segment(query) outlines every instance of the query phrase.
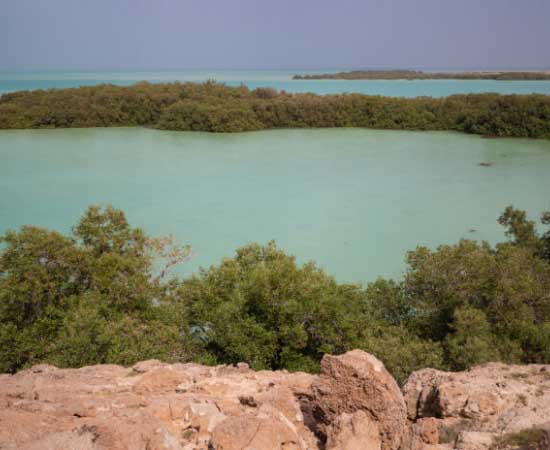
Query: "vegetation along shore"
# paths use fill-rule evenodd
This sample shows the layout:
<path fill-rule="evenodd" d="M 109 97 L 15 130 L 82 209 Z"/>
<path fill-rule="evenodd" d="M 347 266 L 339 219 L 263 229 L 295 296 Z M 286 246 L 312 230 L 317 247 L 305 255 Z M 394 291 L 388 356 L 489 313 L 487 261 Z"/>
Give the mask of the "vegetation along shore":
<path fill-rule="evenodd" d="M 350 80 L 397 80 L 401 79 L 408 80 L 498 80 L 505 81 L 546 80 L 550 80 L 550 71 L 514 71 L 510 72 L 502 71 L 479 71 L 457 72 L 428 72 L 409 70 L 357 70 L 353 71 L 346 71 L 333 73 L 295 75 L 292 79 L 299 80 L 333 79 Z"/>
<path fill-rule="evenodd" d="M 458 95 L 442 98 L 421 97 L 413 98 L 395 98 L 354 94 L 322 95 L 300 93 L 292 94 L 268 88 L 250 89 L 244 86 L 230 87 L 214 82 L 153 84 L 141 82 L 132 86 L 122 87 L 107 84 L 90 87 L 27 91 L 4 94 L 0 98 L 0 129 L 136 126 L 154 127 L 159 129 L 219 132 L 237 132 L 281 128 L 359 127 L 400 130 L 445 130 L 493 136 L 512 137 L 550 138 L 550 96 L 537 94 L 525 95 L 473 94 Z"/>
<path fill-rule="evenodd" d="M 91 206 L 68 235 L 30 225 L 0 236 L 0 373 L 12 372 L 44 361 L 63 368 L 102 363 L 129 365 L 145 359 L 216 364 L 246 362 L 256 369 L 283 369 L 317 372 L 324 352 L 339 354 L 352 349 L 362 349 L 376 354 L 401 383 L 414 370 L 425 367 L 460 370 L 488 361 L 502 361 L 510 363 L 550 363 L 550 230 L 550 212 L 542 215 L 542 231 L 522 211 L 508 207 L 498 219 L 510 239 L 494 247 L 468 239 L 433 250 L 420 246 L 407 254 L 408 268 L 402 280 L 380 279 L 366 286 L 339 283 L 313 263 L 301 265 L 272 242 L 265 245 L 249 244 L 237 250 L 235 255 L 186 279 L 169 274 L 169 269 L 189 258 L 190 250 L 166 238 L 153 238 L 128 223 L 122 210 Z"/>

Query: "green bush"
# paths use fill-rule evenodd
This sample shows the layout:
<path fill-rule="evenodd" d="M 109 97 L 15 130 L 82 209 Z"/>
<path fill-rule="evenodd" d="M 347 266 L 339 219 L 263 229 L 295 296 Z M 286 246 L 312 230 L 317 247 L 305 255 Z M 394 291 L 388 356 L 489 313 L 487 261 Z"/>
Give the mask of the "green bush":
<path fill-rule="evenodd" d="M 181 333 L 181 321 L 166 313 L 170 287 L 155 271 L 159 263 L 162 271 L 163 256 L 170 254 L 168 264 L 185 258 L 188 252 L 186 248 L 172 248 L 170 239 L 151 239 L 140 230 L 129 226 L 122 212 L 110 207 L 102 210 L 94 205 L 88 209 L 69 237 L 35 227 L 23 227 L 19 232 L 9 231 L 0 240 L 0 348 L 0 371 L 13 371 L 38 362 L 49 361 L 61 366 L 79 366 L 85 364 L 112 362 L 131 363 L 144 358 L 182 359 L 186 357 L 187 344 Z"/>
<path fill-rule="evenodd" d="M 491 332 L 491 328 L 483 311 L 469 306 L 464 306 L 455 309 L 454 316 L 451 326 L 451 333 L 448 334 L 444 342 L 445 347 L 451 367 L 455 370 L 464 370 L 478 364 L 489 361 L 497 361 L 501 359 L 497 346 L 497 340 L 495 335 Z"/>
<path fill-rule="evenodd" d="M 235 258 L 224 260 L 220 266 L 201 271 L 198 275 L 182 283 L 177 294 L 179 303 L 187 312 L 189 322 L 194 329 L 201 330 L 205 350 L 218 362 L 235 362 L 246 360 L 255 368 L 315 370 L 323 352 L 339 353 L 360 346 L 370 322 L 360 286 L 340 285 L 312 263 L 299 267 L 293 258 L 280 250 L 272 242 L 265 246 L 251 244 L 238 250 Z"/>

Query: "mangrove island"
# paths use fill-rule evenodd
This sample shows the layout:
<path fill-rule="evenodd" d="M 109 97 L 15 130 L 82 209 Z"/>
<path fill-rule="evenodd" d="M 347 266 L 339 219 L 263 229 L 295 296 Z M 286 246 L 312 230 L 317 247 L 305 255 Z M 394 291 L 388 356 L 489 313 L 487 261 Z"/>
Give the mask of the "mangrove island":
<path fill-rule="evenodd" d="M 4 94 L 0 98 L 0 129 L 69 128 L 139 126 L 170 130 L 221 132 L 238 132 L 282 128 L 360 127 L 378 129 L 409 130 L 444 130 L 491 136 L 541 138 L 550 138 L 550 96 L 537 94 L 523 95 L 503 95 L 492 93 L 455 95 L 443 98 L 422 97 L 410 98 L 396 98 L 355 94 L 320 95 L 306 93 L 293 94 L 269 88 L 250 89 L 246 86 L 232 87 L 210 81 L 203 83 L 176 83 L 154 84 L 142 82 L 126 87 L 105 84 L 89 87 L 25 91 Z"/>

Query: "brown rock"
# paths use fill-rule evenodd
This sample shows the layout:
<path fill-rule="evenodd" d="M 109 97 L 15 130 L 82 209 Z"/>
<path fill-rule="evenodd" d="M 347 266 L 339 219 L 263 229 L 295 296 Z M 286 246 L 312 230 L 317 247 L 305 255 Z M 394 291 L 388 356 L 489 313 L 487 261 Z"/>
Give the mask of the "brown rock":
<path fill-rule="evenodd" d="M 97 437 L 94 432 L 93 428 L 81 427 L 83 428 L 72 431 L 67 431 L 49 434 L 45 438 L 32 442 L 30 442 L 19 448 L 19 450 L 54 450 L 67 449 L 90 450 L 99 450 L 99 448 L 96 444 Z"/>
<path fill-rule="evenodd" d="M 332 450 L 381 450 L 381 436 L 377 423 L 372 420 L 366 412 L 362 411 L 357 411 L 352 414 L 342 413 L 332 425 L 330 434 L 325 448 Z"/>
<path fill-rule="evenodd" d="M 419 449 L 428 444 L 425 439 L 419 439 L 420 435 L 427 435 L 422 429 L 428 417 L 437 425 L 439 438 L 460 450 L 485 450 L 490 448 L 495 436 L 543 426 L 550 416 L 550 378 L 547 374 L 550 366 L 537 365 L 519 366 L 492 363 L 472 368 L 470 371 L 456 373 L 425 369 L 412 374 L 403 387 L 403 392 L 407 405 L 408 417 L 411 421 L 410 432 L 411 439 L 406 448 Z"/>
<path fill-rule="evenodd" d="M 144 373 L 139 380 L 134 386 L 134 391 L 139 394 L 152 393 L 157 393 L 173 391 L 185 380 L 182 373 L 177 371 L 170 367 L 160 367 Z"/>
<path fill-rule="evenodd" d="M 496 434 L 492 433 L 468 431 L 470 432 L 463 432 L 459 434 L 456 445 L 456 450 L 485 450 L 490 448 L 493 443 Z"/>
<path fill-rule="evenodd" d="M 281 449 L 317 449 L 317 440 L 304 423 L 297 394 L 308 390 L 316 376 L 301 373 L 291 374 L 280 372 L 255 372 L 243 365 L 237 366 L 208 367 L 195 364 L 167 364 L 156 361 L 145 361 L 130 369 L 111 365 L 87 367 L 79 369 L 57 369 L 52 366 L 37 366 L 14 375 L 1 375 L 0 391 L 0 448 L 8 450 L 62 449 L 97 450 L 211 450 L 214 431 L 230 418 L 228 423 L 259 424 L 258 429 L 251 442 L 261 447 L 276 436 L 280 437 Z M 234 445 L 223 439 L 230 434 L 221 427 L 216 434 L 222 441 L 221 446 Z"/>
<path fill-rule="evenodd" d="M 286 424 L 274 417 L 249 417 L 243 414 L 243 416 L 228 418 L 216 427 L 212 435 L 211 445 L 214 450 L 243 450 L 247 449 L 278 450 L 304 450 L 307 448 L 302 444 L 298 435 Z"/>
<path fill-rule="evenodd" d="M 387 371 L 382 363 L 372 355 L 359 350 L 355 350 L 339 356 L 324 355 L 321 365 L 322 374 L 318 381 L 314 384 L 313 415 L 319 418 L 319 423 L 318 433 L 326 436 L 329 442 L 333 433 L 332 424 L 337 422 L 338 417 L 343 414 L 352 414 L 358 411 L 364 411 L 372 422 L 376 423 L 380 432 L 381 446 L 382 450 L 395 450 L 399 448 L 406 424 L 406 408 L 401 392 L 395 380 Z"/>
<path fill-rule="evenodd" d="M 377 359 L 362 351 L 353 351 L 337 357 L 324 356 L 321 375 L 265 371 L 255 372 L 243 365 L 210 367 L 193 364 L 168 364 L 157 361 L 146 361 L 129 368 L 112 365 L 91 366 L 78 369 L 60 369 L 47 365 L 39 365 L 12 375 L 0 375 L 0 450 L 265 450 L 488 450 L 494 437 L 534 427 L 544 427 L 550 415 L 550 366 L 508 366 L 501 364 L 487 364 L 459 374 L 426 369 L 412 374 L 403 389 L 406 406 L 395 382 Z"/>
<path fill-rule="evenodd" d="M 448 373 L 432 369 L 423 369 L 412 373 L 403 387 L 403 394 L 406 405 L 408 419 L 413 420 L 423 417 L 432 417 L 441 414 L 436 396 L 436 387 L 442 377 L 446 377 Z"/>
<path fill-rule="evenodd" d="M 168 366 L 167 365 L 167 364 L 162 362 L 158 360 L 145 360 L 147 361 L 142 361 L 137 363 L 133 366 L 132 367 L 133 371 L 140 374 L 143 373 L 159 368 Z"/>
<path fill-rule="evenodd" d="M 413 434 L 415 438 L 424 444 L 433 445 L 438 444 L 439 440 L 438 425 L 438 421 L 434 418 L 426 418 L 419 420 L 413 424 Z"/>

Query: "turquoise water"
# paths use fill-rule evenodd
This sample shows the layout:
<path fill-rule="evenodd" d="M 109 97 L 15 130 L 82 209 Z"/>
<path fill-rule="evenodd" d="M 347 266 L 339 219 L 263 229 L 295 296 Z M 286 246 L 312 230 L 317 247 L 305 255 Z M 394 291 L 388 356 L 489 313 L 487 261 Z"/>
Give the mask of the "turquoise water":
<path fill-rule="evenodd" d="M 348 92 L 354 92 L 375 95 L 411 97 L 420 96 L 440 97 L 460 93 L 496 92 L 504 94 L 516 93 L 521 94 L 537 93 L 550 94 L 550 81 L 435 80 L 388 80 L 375 81 L 369 80 L 290 80 L 295 73 L 322 73 L 338 71 L 335 69 L 324 69 L 315 71 L 301 70 L 280 70 L 276 71 L 242 70 L 201 70 L 146 72 L 65 72 L 21 73 L 0 73 L 0 93 L 20 90 L 75 87 L 103 83 L 111 83 L 121 85 L 129 85 L 141 80 L 153 82 L 190 81 L 202 81 L 213 79 L 234 86 L 245 84 L 251 88 L 270 87 L 291 92 L 312 92 L 320 94 L 330 94 Z"/>
<path fill-rule="evenodd" d="M 216 134 L 111 128 L 93 129 L 0 131 L 0 232 L 26 224 L 35 224 L 67 232 L 89 203 L 110 203 L 125 210 L 132 224 L 141 226 L 153 234 L 172 234 L 195 249 L 194 259 L 183 268 L 185 273 L 216 262 L 250 240 L 265 243 L 271 239 L 303 261 L 315 260 L 339 280 L 363 282 L 381 276 L 399 276 L 404 268 L 404 253 L 420 243 L 431 247 L 465 238 L 485 239 L 494 242 L 504 238 L 495 218 L 511 203 L 536 215 L 550 208 L 550 141 L 495 139 L 441 132 L 404 132 L 357 129 L 283 130 L 235 134 Z M 479 167 L 480 162 L 492 162 L 492 167 Z"/>

